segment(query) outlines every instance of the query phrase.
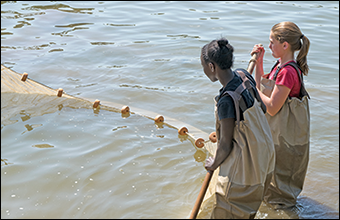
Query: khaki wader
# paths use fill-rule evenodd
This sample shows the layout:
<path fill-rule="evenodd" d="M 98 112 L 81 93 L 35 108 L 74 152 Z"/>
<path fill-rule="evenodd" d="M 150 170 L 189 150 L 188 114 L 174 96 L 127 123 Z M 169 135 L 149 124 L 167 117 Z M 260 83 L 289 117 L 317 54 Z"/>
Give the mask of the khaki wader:
<path fill-rule="evenodd" d="M 282 107 L 276 115 L 271 116 L 266 112 L 266 117 L 270 126 L 274 143 L 276 156 L 275 169 L 272 181 L 265 196 L 265 202 L 275 209 L 282 208 L 288 208 L 295 205 L 298 196 L 302 190 L 306 174 L 309 159 L 310 117 L 308 98 L 310 98 L 304 86 L 302 72 L 300 73 L 299 69 L 296 63 L 290 63 L 296 70 L 299 75 L 301 83 L 300 98 L 293 97 L 286 100 Z M 275 85 L 275 81 L 278 73 L 283 66 L 276 71 L 273 80 L 267 79 L 268 74 L 261 79 L 261 90 L 266 96 L 270 97 L 273 89 Z M 277 61 L 273 68 L 277 65 Z"/>
<path fill-rule="evenodd" d="M 272 138 L 270 128 L 264 114 L 257 91 L 255 93 L 248 79 L 243 72 L 238 71 L 244 82 L 234 91 L 226 91 L 234 100 L 237 119 L 235 123 L 233 138 L 233 146 L 230 154 L 220 166 L 217 180 L 214 205 L 211 218 L 230 218 L 245 219 L 254 218 L 263 200 L 267 188 L 271 179 L 275 164 L 275 152 Z M 247 88 L 254 97 L 254 102 L 253 106 L 247 109 L 241 94 Z M 220 123 L 217 113 L 217 107 L 215 104 L 216 132 L 218 143 L 220 138 Z M 240 106 L 243 111 L 244 120 L 240 122 Z"/>

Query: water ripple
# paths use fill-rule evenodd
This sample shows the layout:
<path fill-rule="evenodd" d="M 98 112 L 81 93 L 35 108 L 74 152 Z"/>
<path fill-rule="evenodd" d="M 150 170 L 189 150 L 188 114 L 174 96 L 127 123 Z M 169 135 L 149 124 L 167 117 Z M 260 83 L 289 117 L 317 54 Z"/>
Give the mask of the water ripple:
<path fill-rule="evenodd" d="M 136 24 L 118 24 L 106 23 L 105 25 L 111 26 L 115 26 L 119 27 L 124 26 L 136 26 Z"/>
<path fill-rule="evenodd" d="M 51 9 L 58 10 L 64 12 L 76 13 L 85 14 L 92 14 L 92 11 L 96 8 L 75 8 L 65 4 L 56 3 L 58 4 L 50 5 L 39 5 L 22 8 L 22 10 L 38 11 L 43 10 L 45 10 L 43 11 Z"/>

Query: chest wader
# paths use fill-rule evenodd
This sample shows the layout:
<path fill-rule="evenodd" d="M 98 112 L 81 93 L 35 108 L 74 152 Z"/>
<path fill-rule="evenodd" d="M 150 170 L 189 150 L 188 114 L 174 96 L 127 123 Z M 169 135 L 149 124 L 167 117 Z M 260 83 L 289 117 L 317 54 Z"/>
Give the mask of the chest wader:
<path fill-rule="evenodd" d="M 301 84 L 300 97 L 298 98 L 294 97 L 290 98 L 288 97 L 282 107 L 276 115 L 271 116 L 266 112 L 266 117 L 270 126 L 274 143 L 276 156 L 275 169 L 272 181 L 265 196 L 265 202 L 275 209 L 291 207 L 295 205 L 298 196 L 302 190 L 306 174 L 309 159 L 310 131 L 310 115 L 308 98 L 310 98 L 304 86 L 302 72 L 300 73 L 297 63 L 290 63 L 285 65 L 290 65 L 295 68 L 299 76 Z M 278 67 L 273 79 L 273 80 L 262 78 L 261 81 L 261 90 L 266 96 L 270 97 L 275 84 L 276 77 L 281 68 Z M 273 68 L 279 63 L 277 62 Z"/>
<path fill-rule="evenodd" d="M 263 200 L 267 188 L 270 183 L 275 164 L 275 152 L 273 142 L 269 125 L 264 114 L 265 108 L 257 92 L 250 84 L 250 82 L 243 72 L 238 71 L 244 82 L 234 91 L 227 91 L 222 95 L 230 95 L 234 101 L 237 119 L 235 123 L 233 137 L 233 144 L 231 152 L 221 165 L 219 171 L 216 183 L 215 199 L 211 218 L 220 218 L 245 219 L 254 218 Z M 253 106 L 247 109 L 241 94 L 247 88 L 254 98 L 254 102 Z M 219 143 L 220 138 L 220 123 L 217 112 L 217 107 L 215 104 L 216 130 L 216 135 Z M 240 107 L 243 112 L 244 120 L 240 122 Z"/>

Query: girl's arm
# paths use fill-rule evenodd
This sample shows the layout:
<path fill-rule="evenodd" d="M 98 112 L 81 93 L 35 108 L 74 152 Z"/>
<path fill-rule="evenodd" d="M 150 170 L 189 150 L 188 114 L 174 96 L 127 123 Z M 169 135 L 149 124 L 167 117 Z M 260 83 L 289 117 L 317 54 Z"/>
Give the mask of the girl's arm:
<path fill-rule="evenodd" d="M 264 74 L 263 65 L 263 59 L 265 51 L 264 49 L 265 48 L 258 45 L 255 45 L 251 53 L 251 54 L 256 53 L 258 53 L 258 57 L 255 68 L 255 74 L 254 78 L 256 82 L 256 86 L 261 98 L 267 109 L 268 114 L 272 116 L 273 116 L 280 110 L 288 96 L 291 90 L 287 87 L 283 85 L 275 85 L 273 91 L 271 95 L 271 97 L 268 97 L 261 92 L 260 90 L 260 86 L 261 78 Z"/>
<path fill-rule="evenodd" d="M 256 61 L 254 78 L 256 82 L 256 86 L 259 90 L 260 88 L 260 84 L 261 78 L 264 74 L 263 65 L 263 59 L 265 51 L 263 46 L 256 44 L 253 49 L 251 53 L 252 56 L 255 53 L 257 53 L 257 61 Z"/>
<path fill-rule="evenodd" d="M 257 88 L 260 96 L 267 109 L 268 114 L 272 116 L 273 116 L 280 110 L 288 96 L 291 90 L 287 87 L 283 85 L 275 85 L 272 93 L 270 97 L 268 97 L 261 92 L 259 88 Z"/>
<path fill-rule="evenodd" d="M 221 120 L 220 133 L 220 139 L 217 146 L 216 153 L 214 158 L 211 157 L 207 159 L 205 166 L 205 167 L 209 172 L 209 170 L 213 171 L 218 168 L 229 155 L 231 151 L 232 147 L 232 142 L 235 123 L 235 118 L 226 118 Z"/>
<path fill-rule="evenodd" d="M 258 60 L 255 67 L 255 74 L 254 78 L 256 83 L 256 88 L 260 89 L 260 86 L 261 78 L 264 74 L 263 65 L 263 59 L 261 63 L 258 61 L 260 60 Z"/>

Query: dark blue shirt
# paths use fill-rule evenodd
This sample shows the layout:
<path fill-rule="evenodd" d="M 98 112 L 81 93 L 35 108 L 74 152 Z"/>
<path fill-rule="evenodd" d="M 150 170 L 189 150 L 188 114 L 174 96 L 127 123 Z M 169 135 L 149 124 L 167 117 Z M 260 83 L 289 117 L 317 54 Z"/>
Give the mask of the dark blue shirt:
<path fill-rule="evenodd" d="M 256 91 L 256 83 L 253 77 L 246 70 L 242 69 L 237 69 L 233 71 L 234 76 L 232 80 L 224 87 L 222 87 L 219 91 L 219 95 L 215 97 L 216 102 L 218 100 L 217 104 L 217 108 L 219 120 L 221 120 L 225 118 L 235 118 L 236 121 L 236 114 L 234 102 L 231 96 L 227 95 L 221 96 L 225 91 L 235 91 L 238 86 L 243 82 L 242 79 L 236 71 L 239 70 L 245 73 L 246 77 L 249 79 L 250 83 Z M 241 94 L 246 104 L 247 108 L 253 107 L 254 99 L 251 94 L 246 88 Z M 243 112 L 240 107 L 240 120 L 243 120 Z"/>

